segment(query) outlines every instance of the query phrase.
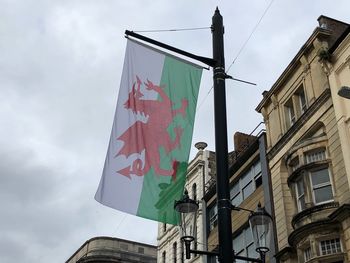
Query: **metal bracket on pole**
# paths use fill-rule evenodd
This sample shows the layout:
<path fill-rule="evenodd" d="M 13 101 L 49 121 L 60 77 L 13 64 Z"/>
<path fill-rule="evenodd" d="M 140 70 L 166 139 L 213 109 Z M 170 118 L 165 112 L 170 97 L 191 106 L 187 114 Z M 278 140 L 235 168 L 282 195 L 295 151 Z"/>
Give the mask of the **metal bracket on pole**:
<path fill-rule="evenodd" d="M 130 36 L 141 40 L 152 44 L 160 47 L 174 52 L 193 59 L 201 62 L 211 67 L 215 66 L 217 62 L 214 59 L 195 55 L 186 51 L 182 50 L 166 44 L 155 40 L 136 33 L 132 31 L 126 30 L 125 33 L 128 36 Z"/>

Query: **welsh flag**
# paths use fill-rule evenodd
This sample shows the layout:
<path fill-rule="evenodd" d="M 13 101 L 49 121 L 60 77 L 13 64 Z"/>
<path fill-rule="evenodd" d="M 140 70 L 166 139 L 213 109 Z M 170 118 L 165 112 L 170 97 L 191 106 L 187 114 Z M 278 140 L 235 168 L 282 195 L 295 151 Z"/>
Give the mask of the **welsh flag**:
<path fill-rule="evenodd" d="M 115 209 L 138 216 L 170 224 L 178 224 L 178 219 L 174 210 L 174 200 L 179 200 L 182 196 L 185 183 L 194 122 L 197 99 L 202 71 L 202 68 L 173 56 L 132 40 L 128 40 L 121 82 L 115 116 L 107 154 L 101 180 L 95 198 L 98 202 Z"/>

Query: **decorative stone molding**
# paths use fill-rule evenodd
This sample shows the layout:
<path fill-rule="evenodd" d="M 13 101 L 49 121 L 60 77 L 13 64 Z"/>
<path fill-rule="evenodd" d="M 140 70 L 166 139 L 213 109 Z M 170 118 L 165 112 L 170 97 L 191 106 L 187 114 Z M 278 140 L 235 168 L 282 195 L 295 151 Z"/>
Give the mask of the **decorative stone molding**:
<path fill-rule="evenodd" d="M 278 106 L 278 102 L 277 97 L 274 93 L 273 95 L 272 93 L 271 100 L 273 104 L 275 110 Z"/>
<path fill-rule="evenodd" d="M 303 55 L 300 59 L 300 61 L 303 67 L 303 73 L 306 74 L 310 72 L 310 65 L 305 55 Z"/>
<path fill-rule="evenodd" d="M 208 145 L 207 143 L 203 142 L 197 142 L 196 144 L 195 142 L 195 147 L 200 151 L 205 149 Z"/>
<path fill-rule="evenodd" d="M 339 207 L 339 203 L 335 202 L 331 202 L 329 203 L 313 206 L 302 211 L 294 216 L 291 223 L 294 229 L 296 228 L 296 224 L 302 220 L 304 218 L 311 215 L 311 214 L 322 211 L 327 209 L 331 209 Z"/>
<path fill-rule="evenodd" d="M 266 109 L 264 108 L 262 108 L 261 111 L 261 113 L 263 117 L 263 121 L 266 123 L 268 123 L 269 117 Z"/>
<path fill-rule="evenodd" d="M 292 247 L 296 247 L 298 243 L 302 241 L 306 236 L 317 233 L 321 231 L 328 230 L 339 231 L 340 225 L 332 220 L 328 218 L 324 218 L 326 219 L 316 221 L 303 226 L 299 228 L 298 228 L 291 233 L 288 238 L 288 242 Z"/>

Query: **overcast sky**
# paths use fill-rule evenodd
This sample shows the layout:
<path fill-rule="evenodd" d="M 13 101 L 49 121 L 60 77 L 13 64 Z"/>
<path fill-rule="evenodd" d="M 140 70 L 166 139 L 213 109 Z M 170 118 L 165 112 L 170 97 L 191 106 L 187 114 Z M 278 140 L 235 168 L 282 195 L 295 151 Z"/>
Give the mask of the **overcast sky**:
<path fill-rule="evenodd" d="M 126 41 L 124 37 L 124 30 L 146 30 L 209 27 L 214 10 L 218 6 L 224 18 L 225 30 L 225 54 L 227 67 L 239 55 L 228 73 L 234 77 L 257 83 L 256 87 L 232 81 L 226 83 L 227 90 L 229 149 L 232 150 L 232 136 L 235 131 L 250 133 L 263 118 L 254 110 L 262 98 L 261 92 L 270 88 L 318 24 L 317 19 L 321 14 L 350 23 L 350 2 L 346 0 L 329 1 L 275 0 L 243 50 L 239 52 L 271 1 L 270 0 L 202 1 L 133 0 L 129 1 L 107 0 L 0 0 L 0 218 L 0 263 L 24 262 L 29 263 L 51 262 L 56 263 L 64 262 L 87 240 L 95 236 L 107 235 L 156 245 L 157 226 L 155 222 L 138 218 L 113 210 L 98 203 L 93 198 L 100 179 L 111 129 L 123 62 Z M 212 72 L 204 70 L 198 104 L 193 142 L 206 141 L 210 150 L 214 150 L 213 106 L 212 81 Z M 193 31 L 142 33 L 152 38 L 203 56 L 211 56 L 211 33 L 209 29 Z"/>

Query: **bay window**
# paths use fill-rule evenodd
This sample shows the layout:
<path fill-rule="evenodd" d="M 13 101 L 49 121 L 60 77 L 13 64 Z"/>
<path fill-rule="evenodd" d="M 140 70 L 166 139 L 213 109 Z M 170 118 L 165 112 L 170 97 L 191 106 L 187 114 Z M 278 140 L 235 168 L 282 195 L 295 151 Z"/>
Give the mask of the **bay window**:
<path fill-rule="evenodd" d="M 305 152 L 301 151 L 299 155 L 293 156 L 288 163 L 291 173 L 291 178 L 292 178 L 296 204 L 298 212 L 301 212 L 311 205 L 318 205 L 334 201 L 331 179 L 330 167 L 329 162 L 327 162 L 326 147 L 320 147 Z"/>

